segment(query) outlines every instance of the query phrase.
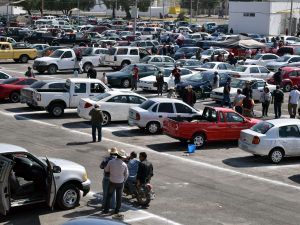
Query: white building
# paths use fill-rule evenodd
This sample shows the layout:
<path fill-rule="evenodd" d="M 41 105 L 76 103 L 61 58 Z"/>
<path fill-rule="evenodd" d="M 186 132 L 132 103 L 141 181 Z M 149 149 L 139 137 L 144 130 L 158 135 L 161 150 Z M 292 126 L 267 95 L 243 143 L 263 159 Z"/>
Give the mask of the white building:
<path fill-rule="evenodd" d="M 258 2 L 229 2 L 229 27 L 233 29 L 234 33 L 254 33 L 266 35 L 276 35 L 283 34 L 289 27 L 289 23 L 291 4 L 291 0 L 282 1 L 270 0 L 272 1 Z M 300 14 L 300 0 L 293 0 L 293 9 L 292 30 L 291 28 L 292 33 L 297 32 L 297 26 L 299 22 Z"/>

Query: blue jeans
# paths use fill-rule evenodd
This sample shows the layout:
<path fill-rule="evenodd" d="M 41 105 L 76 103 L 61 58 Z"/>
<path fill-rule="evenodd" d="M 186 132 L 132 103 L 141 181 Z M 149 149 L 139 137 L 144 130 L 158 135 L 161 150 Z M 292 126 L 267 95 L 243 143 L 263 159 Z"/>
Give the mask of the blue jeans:
<path fill-rule="evenodd" d="M 121 206 L 124 183 L 114 183 L 110 182 L 109 185 L 109 189 L 108 193 L 104 207 L 104 211 L 107 211 L 109 208 L 109 204 L 113 194 L 116 193 L 116 205 L 114 213 L 116 214 L 119 213 Z"/>
<path fill-rule="evenodd" d="M 136 185 L 135 187 L 136 183 L 136 178 L 128 177 L 127 181 L 126 179 L 125 186 L 126 184 L 131 194 L 135 194 L 136 190 Z"/>
<path fill-rule="evenodd" d="M 96 129 L 98 132 L 98 141 L 101 141 L 102 137 L 102 124 L 100 123 L 92 123 L 92 135 L 94 143 L 96 140 Z"/>
<path fill-rule="evenodd" d="M 228 105 L 231 109 L 231 104 L 230 95 L 228 94 L 224 94 L 223 97 L 222 106 L 224 106 L 227 101 L 228 103 Z"/>
<path fill-rule="evenodd" d="M 102 180 L 103 193 L 102 206 L 104 207 L 108 196 L 109 188 L 109 177 L 104 176 Z M 116 200 L 115 191 L 112 196 L 110 204 L 110 208 L 113 209 L 115 208 L 115 204 Z"/>

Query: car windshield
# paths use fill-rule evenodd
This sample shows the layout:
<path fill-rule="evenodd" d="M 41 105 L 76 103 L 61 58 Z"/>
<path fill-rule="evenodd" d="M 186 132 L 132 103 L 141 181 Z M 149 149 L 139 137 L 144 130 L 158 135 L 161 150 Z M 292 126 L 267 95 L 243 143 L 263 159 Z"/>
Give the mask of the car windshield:
<path fill-rule="evenodd" d="M 139 107 L 145 110 L 148 110 L 154 103 L 155 105 L 155 102 L 151 100 L 146 100 L 148 101 L 143 102 Z"/>
<path fill-rule="evenodd" d="M 19 80 L 17 79 L 19 78 L 8 78 L 10 79 L 6 79 L 6 80 L 1 83 L 3 84 L 11 84 Z"/>
<path fill-rule="evenodd" d="M 205 63 L 205 64 L 201 66 L 202 68 L 213 69 L 214 68 L 216 64 L 215 63 L 207 62 L 209 63 Z"/>
<path fill-rule="evenodd" d="M 125 67 L 120 70 L 120 71 L 125 72 L 129 72 L 130 70 L 130 73 L 133 69 L 133 65 L 129 65 Z"/>
<path fill-rule="evenodd" d="M 280 62 L 286 62 L 292 57 L 288 56 L 283 56 L 279 58 L 275 61 Z"/>
<path fill-rule="evenodd" d="M 103 93 L 95 96 L 91 98 L 91 100 L 96 101 L 96 102 L 108 97 L 112 95 L 110 94 L 106 92 L 107 93 Z"/>
<path fill-rule="evenodd" d="M 241 72 L 245 72 L 247 68 L 248 67 L 243 66 L 239 66 L 235 68 L 234 67 L 233 71 Z"/>
<path fill-rule="evenodd" d="M 274 126 L 274 125 L 268 122 L 264 121 L 265 122 L 261 122 L 257 124 L 250 128 L 252 130 L 258 133 L 264 134 Z"/>
<path fill-rule="evenodd" d="M 205 55 L 213 55 L 211 54 L 215 51 L 211 49 L 208 49 L 204 51 L 200 54 Z"/>
<path fill-rule="evenodd" d="M 202 81 L 204 78 L 202 74 L 203 73 L 198 73 L 193 75 L 187 79 L 188 81 L 197 82 Z"/>
<path fill-rule="evenodd" d="M 261 54 L 259 54 L 255 55 L 256 56 L 252 59 L 257 60 L 259 59 L 263 56 Z"/>
<path fill-rule="evenodd" d="M 59 50 L 55 50 L 50 56 L 50 57 L 55 58 L 60 58 L 64 52 L 65 51 Z"/>
<path fill-rule="evenodd" d="M 43 81 L 36 81 L 38 82 L 34 82 L 34 83 L 30 85 L 30 88 L 37 89 L 42 87 L 47 83 Z"/>

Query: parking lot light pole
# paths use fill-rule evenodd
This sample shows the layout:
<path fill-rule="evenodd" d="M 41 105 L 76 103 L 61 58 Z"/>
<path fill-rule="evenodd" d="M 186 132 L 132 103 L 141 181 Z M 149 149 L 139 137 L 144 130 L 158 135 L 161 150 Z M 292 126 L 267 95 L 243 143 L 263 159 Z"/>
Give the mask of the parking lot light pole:
<path fill-rule="evenodd" d="M 77 0 L 77 6 L 78 12 L 77 13 L 78 21 L 78 25 L 80 25 L 80 20 L 79 19 L 80 15 L 78 14 L 80 14 L 79 3 L 80 5 L 79 0 Z"/>
<path fill-rule="evenodd" d="M 192 6 L 193 0 L 190 0 L 190 24 L 192 21 Z"/>
<path fill-rule="evenodd" d="M 134 36 L 136 34 L 136 30 L 137 18 L 137 5 L 138 1 L 137 3 L 138 0 L 135 0 L 135 5 L 134 10 L 135 8 L 134 13 L 134 28 L 133 26 Z"/>

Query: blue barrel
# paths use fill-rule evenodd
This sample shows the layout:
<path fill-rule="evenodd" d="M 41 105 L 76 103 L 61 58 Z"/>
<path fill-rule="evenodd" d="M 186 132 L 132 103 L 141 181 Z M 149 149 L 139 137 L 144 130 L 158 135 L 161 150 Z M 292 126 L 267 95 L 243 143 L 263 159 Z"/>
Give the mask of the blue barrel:
<path fill-rule="evenodd" d="M 196 149 L 196 145 L 194 144 L 188 144 L 188 153 L 194 153 Z"/>

